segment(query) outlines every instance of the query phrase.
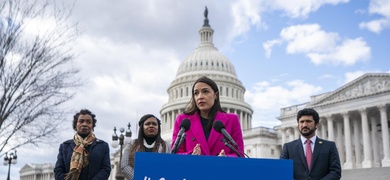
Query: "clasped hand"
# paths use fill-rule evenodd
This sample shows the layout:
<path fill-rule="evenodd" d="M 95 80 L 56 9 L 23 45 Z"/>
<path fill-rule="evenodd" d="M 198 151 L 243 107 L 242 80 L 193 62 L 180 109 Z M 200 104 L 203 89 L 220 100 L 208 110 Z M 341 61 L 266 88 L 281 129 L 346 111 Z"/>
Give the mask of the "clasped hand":
<path fill-rule="evenodd" d="M 196 145 L 193 150 L 192 155 L 200 155 L 201 153 L 201 151 L 200 144 L 196 144 Z M 222 149 L 218 155 L 219 156 L 226 156 L 224 149 Z"/>

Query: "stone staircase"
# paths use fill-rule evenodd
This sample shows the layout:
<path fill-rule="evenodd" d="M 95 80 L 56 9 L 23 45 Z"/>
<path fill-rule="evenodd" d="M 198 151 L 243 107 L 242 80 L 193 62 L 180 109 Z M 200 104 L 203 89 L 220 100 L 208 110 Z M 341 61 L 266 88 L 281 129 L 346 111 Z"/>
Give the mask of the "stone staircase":
<path fill-rule="evenodd" d="M 343 170 L 342 173 L 342 180 L 390 180 L 390 167 L 382 167 L 378 168 L 367 168 L 355 169 Z"/>

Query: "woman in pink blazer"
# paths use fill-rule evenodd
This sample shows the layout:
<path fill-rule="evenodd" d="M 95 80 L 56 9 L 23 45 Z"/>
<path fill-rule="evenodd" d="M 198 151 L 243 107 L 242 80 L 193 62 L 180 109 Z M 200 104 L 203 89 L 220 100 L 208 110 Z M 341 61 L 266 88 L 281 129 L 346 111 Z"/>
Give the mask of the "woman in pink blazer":
<path fill-rule="evenodd" d="M 237 154 L 223 143 L 224 136 L 220 133 L 214 130 L 213 125 L 214 121 L 221 121 L 226 130 L 237 144 L 236 148 L 240 155 L 244 156 L 244 146 L 241 128 L 237 114 L 226 113 L 222 108 L 220 104 L 218 86 L 214 81 L 204 76 L 203 76 L 194 83 L 192 90 L 192 97 L 183 114 L 179 114 L 176 118 L 173 132 L 171 148 L 173 148 L 180 129 L 181 122 L 185 119 L 189 120 L 191 125 L 189 130 L 185 132 L 186 136 L 184 141 L 175 153 L 180 154 L 204 155 L 219 156 L 230 156 L 237 157 Z"/>

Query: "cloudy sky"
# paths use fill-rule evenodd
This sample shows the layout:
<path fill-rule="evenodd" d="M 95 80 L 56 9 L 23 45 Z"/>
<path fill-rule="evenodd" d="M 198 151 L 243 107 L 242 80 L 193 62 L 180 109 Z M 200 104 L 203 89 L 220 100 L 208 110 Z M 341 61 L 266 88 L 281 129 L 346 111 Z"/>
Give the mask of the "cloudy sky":
<path fill-rule="evenodd" d="M 119 0 L 115 1 L 93 0 L 79 0 L 75 4 L 71 20 L 79 23 L 82 33 L 74 47 L 75 53 L 80 54 L 73 63 L 81 70 L 79 76 L 87 80 L 79 90 L 77 96 L 65 106 L 74 113 L 82 108 L 88 108 L 96 114 L 98 122 L 95 131 L 97 137 L 111 143 L 112 127 L 126 127 L 128 121 L 135 125 L 139 117 L 147 113 L 158 115 L 162 105 L 168 102 L 167 88 L 174 79 L 179 65 L 198 45 L 200 41 L 199 30 L 203 24 L 203 11 L 207 5 L 210 24 L 214 31 L 214 44 L 234 65 L 238 77 L 246 88 L 245 101 L 251 105 L 254 111 L 253 118 L 253 127 L 263 126 L 274 127 L 280 123 L 277 119 L 280 108 L 308 102 L 311 95 L 332 91 L 367 72 L 389 72 L 390 42 L 390 0 L 363 0 L 359 1 L 339 0 L 304 1 L 300 0 L 226 0 L 222 2 L 217 0 Z M 74 132 L 71 128 L 72 114 L 69 114 L 68 121 L 64 123 L 65 131 L 57 135 L 58 143 L 37 148 L 18 148 L 18 164 L 11 167 L 12 179 L 19 179 L 18 172 L 26 163 L 55 163 L 59 145 L 62 141 L 72 138 Z M 7 169 L 5 165 L 0 170 L 0 179 L 6 179 Z M 137 129 L 132 126 L 133 135 Z"/>

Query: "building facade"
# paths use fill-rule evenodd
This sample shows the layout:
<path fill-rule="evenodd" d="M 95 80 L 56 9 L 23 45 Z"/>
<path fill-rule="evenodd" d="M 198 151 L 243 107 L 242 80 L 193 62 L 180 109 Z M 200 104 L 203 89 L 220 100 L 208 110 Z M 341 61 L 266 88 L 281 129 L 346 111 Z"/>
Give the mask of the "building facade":
<path fill-rule="evenodd" d="M 281 133 L 281 144 L 299 138 L 299 131 L 297 127 L 296 115 L 299 110 L 305 107 L 310 107 L 316 109 L 320 116 L 320 125 L 317 131 L 317 135 L 322 138 L 337 142 L 336 143 L 343 169 L 367 168 L 376 167 L 390 167 L 389 125 L 390 99 L 390 73 L 370 73 L 362 76 L 339 88 L 331 92 L 319 95 L 312 96 L 310 102 L 281 109 L 281 113 L 279 119 L 282 125 L 278 128 Z"/>
<path fill-rule="evenodd" d="M 24 166 L 23 166 L 19 172 L 20 176 L 20 180 L 54 180 L 54 174 L 53 170 L 55 165 L 54 163 L 46 163 L 42 164 L 27 164 Z"/>

